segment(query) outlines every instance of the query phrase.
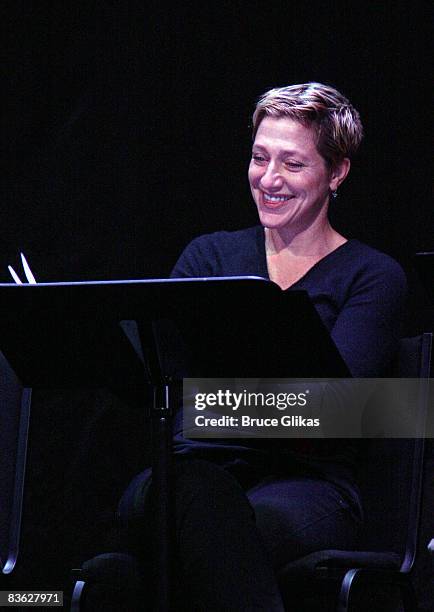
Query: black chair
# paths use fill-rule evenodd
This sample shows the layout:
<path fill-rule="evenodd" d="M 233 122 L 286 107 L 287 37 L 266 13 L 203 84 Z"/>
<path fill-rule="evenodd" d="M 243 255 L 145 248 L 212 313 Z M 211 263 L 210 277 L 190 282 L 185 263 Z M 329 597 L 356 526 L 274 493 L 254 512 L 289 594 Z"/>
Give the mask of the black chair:
<path fill-rule="evenodd" d="M 407 439 L 378 439 L 366 441 L 360 471 L 360 483 L 365 509 L 365 525 L 360 540 L 360 549 L 356 551 L 326 550 L 315 552 L 286 565 L 278 575 L 283 596 L 291 610 L 298 597 L 300 602 L 313 591 L 313 602 L 321 603 L 321 612 L 327 609 L 345 612 L 352 610 L 372 610 L 372 600 L 386 590 L 400 594 L 405 612 L 414 612 L 417 608 L 416 596 L 410 578 L 417 551 L 417 539 L 421 505 L 424 443 L 424 438 Z M 428 406 L 428 393 L 432 340 L 432 334 L 424 334 L 418 337 L 401 340 L 399 356 L 394 368 L 394 377 L 421 378 L 417 408 L 417 416 L 422 422 L 426 421 Z M 357 607 L 357 599 L 364 599 L 363 607 Z M 386 610 L 379 603 L 377 610 Z"/>
<path fill-rule="evenodd" d="M 0 549 L 1 585 L 6 585 L 7 577 L 11 575 L 17 563 L 19 547 L 26 459 L 31 395 L 31 390 L 23 388 L 9 364 L 0 351 Z"/>
<path fill-rule="evenodd" d="M 124 609 L 130 612 L 142 612 L 146 607 L 144 603 L 146 595 L 143 591 L 143 583 L 142 572 L 139 562 L 131 555 L 124 553 L 105 553 L 83 563 L 82 568 L 72 571 L 73 575 L 77 578 L 72 595 L 70 612 L 90 611 L 95 612 L 119 612 Z"/>

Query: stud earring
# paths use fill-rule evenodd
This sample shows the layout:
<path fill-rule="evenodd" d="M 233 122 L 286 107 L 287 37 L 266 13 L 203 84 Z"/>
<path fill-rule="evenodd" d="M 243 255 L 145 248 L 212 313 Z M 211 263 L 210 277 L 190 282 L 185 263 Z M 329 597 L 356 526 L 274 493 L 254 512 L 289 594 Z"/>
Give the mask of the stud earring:
<path fill-rule="evenodd" d="M 332 197 L 335 199 L 338 197 L 338 192 L 339 191 L 335 190 L 331 192 Z"/>

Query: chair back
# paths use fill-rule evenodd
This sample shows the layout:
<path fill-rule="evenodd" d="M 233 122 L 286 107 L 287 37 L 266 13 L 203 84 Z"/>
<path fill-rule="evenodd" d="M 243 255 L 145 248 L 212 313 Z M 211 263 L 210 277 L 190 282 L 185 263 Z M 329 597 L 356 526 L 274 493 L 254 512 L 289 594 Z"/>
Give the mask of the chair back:
<path fill-rule="evenodd" d="M 402 557 L 401 571 L 408 572 L 411 568 L 415 558 L 421 503 L 424 449 L 425 439 L 421 438 L 374 439 L 366 441 L 360 469 L 359 479 L 365 511 L 365 522 L 361 539 L 363 549 L 373 551 L 394 551 Z M 419 378 L 418 393 L 415 399 L 413 416 L 422 424 L 426 424 L 428 409 L 428 390 L 431 362 L 432 334 L 427 333 L 416 337 L 401 340 L 399 352 L 394 367 L 393 376 L 397 378 Z"/>
<path fill-rule="evenodd" d="M 16 564 L 18 555 L 21 521 L 28 432 L 30 409 L 31 389 L 24 389 L 4 356 L 0 351 L 0 566 L 2 574 L 10 574 Z"/>

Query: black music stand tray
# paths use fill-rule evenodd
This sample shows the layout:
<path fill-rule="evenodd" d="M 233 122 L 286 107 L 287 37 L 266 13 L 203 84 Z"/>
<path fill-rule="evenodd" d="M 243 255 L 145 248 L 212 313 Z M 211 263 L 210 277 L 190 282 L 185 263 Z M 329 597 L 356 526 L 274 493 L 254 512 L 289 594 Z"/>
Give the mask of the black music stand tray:
<path fill-rule="evenodd" d="M 158 565 L 159 574 L 158 597 L 160 610 L 170 610 L 170 565 L 171 493 L 170 488 L 173 391 L 185 376 L 202 378 L 253 377 L 342 377 L 350 374 L 304 290 L 282 292 L 273 282 L 255 277 L 232 277 L 228 278 L 113 281 L 27 285 L 0 284 L 0 347 L 26 387 L 109 387 L 136 407 L 143 406 L 152 417 L 153 447 L 153 483 L 159 509 L 155 529 L 160 542 Z M 153 395 L 152 410 L 149 409 L 149 387 Z"/>

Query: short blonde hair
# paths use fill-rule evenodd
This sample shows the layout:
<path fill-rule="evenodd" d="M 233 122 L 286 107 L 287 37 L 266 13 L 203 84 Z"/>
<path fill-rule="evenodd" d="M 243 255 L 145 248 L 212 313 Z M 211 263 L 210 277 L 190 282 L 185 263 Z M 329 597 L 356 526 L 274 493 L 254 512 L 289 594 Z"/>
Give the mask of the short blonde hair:
<path fill-rule="evenodd" d="M 293 85 L 269 90 L 259 99 L 252 118 L 253 126 L 253 139 L 264 116 L 279 117 L 287 117 L 308 126 L 313 126 L 317 134 L 317 148 L 329 167 L 333 167 L 345 158 L 351 158 L 356 152 L 363 137 L 363 128 L 358 111 L 352 106 L 347 98 L 334 88 L 320 83 L 312 82 L 303 84 Z"/>

